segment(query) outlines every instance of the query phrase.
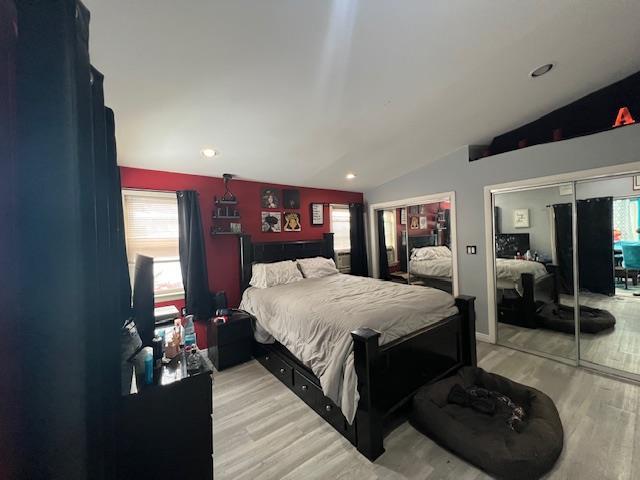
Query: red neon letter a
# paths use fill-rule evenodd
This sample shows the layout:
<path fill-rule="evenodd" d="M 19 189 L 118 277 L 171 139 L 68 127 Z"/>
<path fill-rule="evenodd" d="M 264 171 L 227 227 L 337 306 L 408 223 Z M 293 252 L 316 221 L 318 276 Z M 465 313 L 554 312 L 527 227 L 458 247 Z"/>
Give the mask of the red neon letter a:
<path fill-rule="evenodd" d="M 621 126 L 636 123 L 632 116 L 628 108 L 625 107 L 620 108 L 615 121 L 613 127 L 617 127 Z"/>

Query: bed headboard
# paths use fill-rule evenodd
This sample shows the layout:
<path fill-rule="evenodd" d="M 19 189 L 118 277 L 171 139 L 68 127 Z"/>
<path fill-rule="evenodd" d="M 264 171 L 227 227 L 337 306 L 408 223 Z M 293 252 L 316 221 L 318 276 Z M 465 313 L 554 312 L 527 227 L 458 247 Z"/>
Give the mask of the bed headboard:
<path fill-rule="evenodd" d="M 429 234 L 431 235 L 408 236 L 408 250 L 410 256 L 413 248 L 420 248 L 430 246 L 438 246 L 438 236 L 434 234 Z"/>
<path fill-rule="evenodd" d="M 510 234 L 496 234 L 496 256 L 499 258 L 513 258 L 519 250 L 523 255 L 528 250 L 530 250 L 530 238 L 528 233 L 512 233 Z"/>
<path fill-rule="evenodd" d="M 285 242 L 272 242 L 252 243 L 250 235 L 240 235 L 240 283 L 241 293 L 248 288 L 252 273 L 252 265 L 255 263 L 270 263 L 287 260 L 291 260 L 321 256 L 328 258 L 335 258 L 334 245 L 334 233 L 324 233 L 322 239 L 318 240 L 293 241 Z"/>

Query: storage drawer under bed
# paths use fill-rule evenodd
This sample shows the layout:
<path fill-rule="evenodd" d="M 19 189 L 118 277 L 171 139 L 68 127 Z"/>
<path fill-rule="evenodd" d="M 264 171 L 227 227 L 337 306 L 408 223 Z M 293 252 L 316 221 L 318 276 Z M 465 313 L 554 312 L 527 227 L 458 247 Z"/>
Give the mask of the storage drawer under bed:
<path fill-rule="evenodd" d="M 293 387 L 293 368 L 290 364 L 283 360 L 280 356 L 261 348 L 258 355 L 255 358 L 281 381 L 290 388 Z"/>
<path fill-rule="evenodd" d="M 294 380 L 294 386 L 293 391 L 299 397 L 319 415 L 343 435 L 352 443 L 355 444 L 355 429 L 353 425 L 349 425 L 341 411 L 332 400 L 325 396 L 319 386 L 304 375 L 294 368 L 293 376 Z"/>

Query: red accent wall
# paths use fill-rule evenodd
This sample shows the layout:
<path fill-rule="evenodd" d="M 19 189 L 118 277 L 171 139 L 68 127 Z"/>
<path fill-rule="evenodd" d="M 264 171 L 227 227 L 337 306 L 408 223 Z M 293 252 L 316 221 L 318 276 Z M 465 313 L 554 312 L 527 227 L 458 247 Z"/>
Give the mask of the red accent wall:
<path fill-rule="evenodd" d="M 254 242 L 277 241 L 313 240 L 322 238 L 322 234 L 330 231 L 329 211 L 328 204 L 333 203 L 345 204 L 363 202 L 363 193 L 292 186 L 241 180 L 231 180 L 230 189 L 237 198 L 243 232 L 250 234 Z M 180 190 L 195 190 L 199 192 L 206 249 L 210 291 L 225 290 L 231 306 L 236 306 L 240 303 L 239 270 L 239 242 L 237 237 L 233 235 L 212 237 L 209 233 L 212 226 L 213 201 L 214 196 L 221 197 L 225 191 L 222 178 L 148 170 L 125 167 L 120 167 L 122 188 L 128 188 L 175 191 Z M 277 209 L 272 212 L 296 211 L 300 213 L 302 230 L 297 232 L 263 233 L 261 229 L 261 189 L 266 186 L 281 189 L 289 188 L 300 190 L 300 210 Z M 324 226 L 312 226 L 310 218 L 310 203 L 325 203 Z M 174 304 L 179 308 L 184 304 L 183 300 L 174 302 L 163 302 L 163 305 Z"/>

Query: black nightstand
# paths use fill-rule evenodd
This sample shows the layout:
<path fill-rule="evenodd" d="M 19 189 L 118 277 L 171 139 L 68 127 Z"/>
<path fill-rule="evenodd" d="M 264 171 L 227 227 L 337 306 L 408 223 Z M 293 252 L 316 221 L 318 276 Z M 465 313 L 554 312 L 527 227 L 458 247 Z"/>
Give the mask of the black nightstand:
<path fill-rule="evenodd" d="M 243 363 L 251 359 L 252 355 L 252 343 L 253 333 L 250 316 L 239 312 L 234 312 L 226 323 L 222 324 L 215 324 L 211 321 L 208 326 L 208 351 L 210 359 L 218 371 Z"/>

